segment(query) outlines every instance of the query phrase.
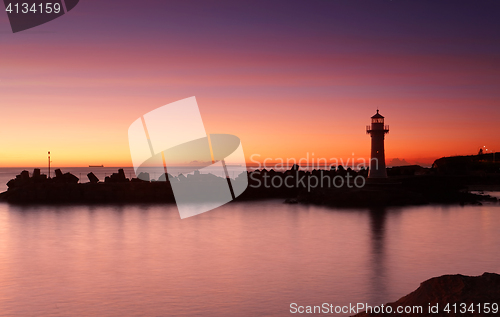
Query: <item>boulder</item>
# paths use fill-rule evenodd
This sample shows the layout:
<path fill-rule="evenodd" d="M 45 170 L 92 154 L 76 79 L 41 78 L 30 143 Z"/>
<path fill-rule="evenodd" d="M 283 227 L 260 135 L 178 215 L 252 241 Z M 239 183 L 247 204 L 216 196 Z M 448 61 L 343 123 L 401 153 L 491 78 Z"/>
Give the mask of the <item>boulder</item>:
<path fill-rule="evenodd" d="M 60 169 L 56 169 L 55 172 L 56 178 L 62 178 L 63 176 L 63 174 L 61 170 Z"/>
<path fill-rule="evenodd" d="M 432 278 L 422 283 L 418 289 L 394 302 L 383 306 L 391 306 L 395 312 L 398 306 L 423 306 L 423 313 L 396 314 L 382 313 L 369 313 L 365 312 L 354 315 L 356 317 L 369 316 L 462 316 L 474 317 L 477 316 L 494 316 L 500 314 L 498 309 L 496 314 L 490 311 L 490 314 L 486 314 L 483 310 L 479 312 L 478 305 L 484 309 L 484 303 L 489 303 L 490 310 L 492 303 L 500 304 L 500 275 L 493 273 L 485 273 L 480 276 L 448 275 Z M 475 312 L 469 311 L 462 314 L 458 310 L 455 314 L 452 306 L 455 302 L 460 309 L 461 303 L 465 303 L 468 309 L 472 303 Z M 438 313 L 433 313 L 428 311 L 429 303 L 432 307 L 438 305 Z M 451 312 L 443 311 L 448 303 Z"/>
<path fill-rule="evenodd" d="M 87 174 L 88 180 L 89 178 L 90 183 L 98 183 L 99 181 L 99 180 L 95 175 L 93 172 L 91 172 Z"/>

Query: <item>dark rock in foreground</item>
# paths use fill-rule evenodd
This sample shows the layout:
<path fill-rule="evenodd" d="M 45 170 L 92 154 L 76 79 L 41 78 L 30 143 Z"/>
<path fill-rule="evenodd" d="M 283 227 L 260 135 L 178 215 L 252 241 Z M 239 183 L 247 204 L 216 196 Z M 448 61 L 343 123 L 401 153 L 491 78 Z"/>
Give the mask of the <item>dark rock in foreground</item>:
<path fill-rule="evenodd" d="M 481 276 L 474 277 L 461 275 L 448 275 L 432 278 L 422 283 L 418 289 L 395 302 L 383 305 L 392 307 L 393 313 L 372 313 L 363 312 L 355 315 L 356 317 L 369 316 L 448 316 L 500 316 L 500 275 L 493 273 L 485 273 Z M 422 313 L 405 313 L 401 314 L 395 313 L 398 306 L 422 306 Z M 429 306 L 438 306 L 437 314 L 429 312 Z M 463 314 L 460 311 L 463 302 L 467 309 Z M 497 308 L 495 313 L 493 309 L 492 304 L 496 302 Z M 486 313 L 486 307 L 489 307 L 489 313 Z M 447 304 L 450 311 L 445 311 Z M 456 313 L 453 305 L 456 304 Z"/>

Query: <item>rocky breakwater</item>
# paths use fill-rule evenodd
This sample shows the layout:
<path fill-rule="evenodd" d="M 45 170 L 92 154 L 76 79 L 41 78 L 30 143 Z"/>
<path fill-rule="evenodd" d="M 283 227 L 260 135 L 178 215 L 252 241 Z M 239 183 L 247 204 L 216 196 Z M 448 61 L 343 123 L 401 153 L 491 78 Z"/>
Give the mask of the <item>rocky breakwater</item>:
<path fill-rule="evenodd" d="M 493 198 L 471 194 L 465 189 L 469 179 L 463 176 L 439 175 L 429 169 L 413 168 L 402 171 L 389 170 L 389 175 L 396 174 L 387 179 L 373 180 L 367 178 L 368 170 L 355 171 L 341 166 L 327 170 L 320 169 L 309 171 L 300 170 L 299 166 L 295 165 L 290 169 L 283 172 L 265 169 L 241 173 L 237 178 L 245 178 L 249 181 L 246 190 L 235 199 L 241 201 L 283 198 L 286 203 L 308 203 L 339 207 L 370 208 L 377 207 L 415 205 L 431 203 L 442 203 L 479 204 L 483 200 L 497 200 Z M 104 203 L 108 202 L 121 203 L 175 202 L 171 184 L 178 183 L 177 188 L 187 188 L 184 192 L 189 194 L 189 188 L 194 188 L 192 182 L 209 182 L 211 186 L 202 186 L 204 196 L 208 199 L 217 194 L 210 192 L 223 183 L 230 182 L 229 179 L 211 174 L 201 174 L 198 170 L 186 175 L 180 174 L 175 177 L 169 174 L 163 174 L 156 180 L 150 180 L 148 173 L 141 173 L 138 178 L 127 179 L 122 169 L 105 178 L 103 183 L 92 173 L 87 174 L 89 182 L 83 183 L 74 175 L 56 170 L 56 177 L 50 178 L 41 174 L 39 169 L 35 169 L 31 175 L 28 171 L 23 171 L 7 183 L 9 189 L 0 195 L 0 199 L 13 203 Z"/>
<path fill-rule="evenodd" d="M 143 181 L 137 178 L 130 179 L 126 178 L 123 169 L 118 170 L 118 172 L 106 177 L 104 182 L 101 182 L 92 172 L 87 175 L 89 182 L 83 183 L 79 183 L 79 178 L 70 173 L 64 173 L 59 169 L 55 170 L 56 177 L 49 178 L 45 175 L 41 174 L 39 169 L 35 169 L 31 176 L 28 171 L 23 171 L 13 179 L 7 183 L 8 190 L 0 195 L 0 199 L 12 203 L 102 203 L 115 202 L 119 203 L 138 202 L 174 202 L 174 198 L 171 190 L 170 182 L 151 182 Z"/>
<path fill-rule="evenodd" d="M 387 179 L 367 179 L 369 171 L 364 169 L 357 171 L 339 166 L 328 170 L 316 169 L 309 171 L 302 170 L 297 165 L 284 172 L 262 169 L 248 173 L 249 185 L 246 191 L 237 200 L 253 200 L 271 198 L 283 198 L 288 203 L 307 203 L 346 208 L 367 208 L 393 206 L 419 205 L 432 203 L 445 204 L 480 204 L 484 200 L 497 201 L 493 197 L 470 194 L 466 189 L 467 179 L 444 175 L 436 175 L 434 170 L 413 166 L 409 168 L 389 169 L 387 173 L 391 176 Z"/>

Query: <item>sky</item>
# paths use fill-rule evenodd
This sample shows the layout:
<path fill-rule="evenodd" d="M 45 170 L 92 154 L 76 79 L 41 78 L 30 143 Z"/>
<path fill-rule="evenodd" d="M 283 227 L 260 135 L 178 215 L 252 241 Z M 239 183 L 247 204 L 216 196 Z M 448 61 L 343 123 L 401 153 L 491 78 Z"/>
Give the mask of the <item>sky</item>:
<path fill-rule="evenodd" d="M 442 156 L 476 154 L 480 146 L 500 151 L 500 8 L 500 1 L 406 1 L 402 0 L 338 1 L 317 0 L 305 1 L 139 1 L 83 0 L 68 14 L 30 30 L 12 34 L 6 13 L 0 16 L 0 166 L 45 167 L 49 150 L 54 166 L 131 166 L 127 129 L 137 118 L 154 109 L 181 99 L 196 96 L 207 133 L 228 133 L 240 137 L 247 160 L 302 158 L 370 158 L 370 139 L 365 129 L 378 108 L 391 128 L 385 143 L 387 161 L 397 158 L 412 163 L 428 164 Z"/>

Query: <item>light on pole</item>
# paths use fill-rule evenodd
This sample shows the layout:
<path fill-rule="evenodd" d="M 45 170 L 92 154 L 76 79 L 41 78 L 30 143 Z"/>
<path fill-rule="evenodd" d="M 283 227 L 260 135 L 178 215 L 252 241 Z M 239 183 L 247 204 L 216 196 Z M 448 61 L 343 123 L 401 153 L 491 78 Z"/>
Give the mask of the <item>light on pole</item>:
<path fill-rule="evenodd" d="M 50 175 L 50 162 L 51 164 L 50 155 L 50 151 L 48 151 L 48 176 L 49 180 L 51 178 Z"/>

